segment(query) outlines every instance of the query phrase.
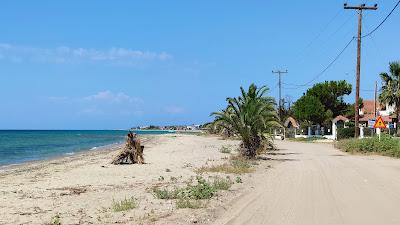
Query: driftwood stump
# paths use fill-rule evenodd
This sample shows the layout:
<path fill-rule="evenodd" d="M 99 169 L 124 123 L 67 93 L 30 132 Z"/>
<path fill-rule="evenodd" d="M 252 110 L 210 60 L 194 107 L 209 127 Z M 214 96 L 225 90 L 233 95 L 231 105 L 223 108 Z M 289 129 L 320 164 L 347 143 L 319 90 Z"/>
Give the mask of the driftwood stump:
<path fill-rule="evenodd" d="M 114 158 L 111 163 L 114 164 L 133 164 L 137 163 L 140 164 L 144 164 L 143 149 L 145 148 L 141 144 L 139 137 L 131 132 L 128 133 L 126 143 L 124 147 Z"/>

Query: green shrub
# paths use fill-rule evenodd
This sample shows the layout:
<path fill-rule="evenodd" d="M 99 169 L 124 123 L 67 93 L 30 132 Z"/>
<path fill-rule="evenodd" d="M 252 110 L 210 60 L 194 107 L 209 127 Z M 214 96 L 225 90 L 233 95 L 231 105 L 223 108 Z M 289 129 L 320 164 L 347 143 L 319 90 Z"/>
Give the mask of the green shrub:
<path fill-rule="evenodd" d="M 353 138 L 355 135 L 355 127 L 351 127 L 349 128 L 338 128 L 337 131 L 337 138 L 338 140 L 345 139 Z"/>
<path fill-rule="evenodd" d="M 343 151 L 353 153 L 357 152 L 366 153 L 377 153 L 388 156 L 396 157 L 400 157 L 400 140 L 392 137 L 388 135 L 382 135 L 381 140 L 376 136 L 371 138 L 357 139 L 352 139 L 342 140 L 337 143 L 336 147 L 343 150 Z"/>
<path fill-rule="evenodd" d="M 187 208 L 196 209 L 204 207 L 204 204 L 200 201 L 202 200 L 194 200 L 186 198 L 181 198 L 177 200 L 176 203 L 177 208 Z"/>
<path fill-rule="evenodd" d="M 239 174 L 248 173 L 254 172 L 254 169 L 251 164 L 251 161 L 249 160 L 239 158 L 237 159 L 231 159 L 230 164 L 226 163 L 219 165 L 214 165 L 212 166 L 198 168 L 194 171 L 200 174 L 208 172 L 213 173 Z"/>
<path fill-rule="evenodd" d="M 209 199 L 215 194 L 216 190 L 212 185 L 203 178 L 201 176 L 197 176 L 197 184 L 193 186 L 190 186 L 187 188 L 186 197 L 193 199 Z"/>
<path fill-rule="evenodd" d="M 232 166 L 235 168 L 240 168 L 247 169 L 251 168 L 251 166 L 250 161 L 242 159 L 235 159 L 231 161 Z"/>
<path fill-rule="evenodd" d="M 113 201 L 112 208 L 114 212 L 126 211 L 137 207 L 137 204 L 135 199 L 133 198 L 128 199 L 124 198 L 126 199 L 119 201 Z"/>
<path fill-rule="evenodd" d="M 374 134 L 374 129 L 370 128 L 364 128 L 364 136 L 367 137 L 372 137 Z"/>
<path fill-rule="evenodd" d="M 355 127 L 355 122 L 351 121 L 347 121 L 349 122 L 345 122 L 344 125 L 347 127 Z"/>
<path fill-rule="evenodd" d="M 216 177 L 213 181 L 213 182 L 212 186 L 217 190 L 229 190 L 230 186 L 231 187 L 233 183 L 227 176 L 226 180 L 225 178 Z"/>
<path fill-rule="evenodd" d="M 222 146 L 220 149 L 221 154 L 222 153 L 229 154 L 231 153 L 231 149 L 230 146 Z"/>
<path fill-rule="evenodd" d="M 161 189 L 155 188 L 154 187 L 153 192 L 156 198 L 161 199 L 176 199 L 178 196 L 181 190 L 180 190 L 176 188 L 175 189 L 171 191 L 167 189 Z"/>
<path fill-rule="evenodd" d="M 211 182 L 200 176 L 196 176 L 197 181 L 193 183 L 193 179 L 187 182 L 185 187 L 177 188 L 170 190 L 166 188 L 162 189 L 158 188 L 154 188 L 153 191 L 154 196 L 159 199 L 177 199 L 176 202 L 177 208 L 200 208 L 204 206 L 203 202 L 201 200 L 211 199 L 215 194 L 219 190 L 227 190 L 235 183 L 228 178 L 214 177 Z"/>
<path fill-rule="evenodd" d="M 47 223 L 44 224 L 47 225 L 61 225 L 60 215 L 58 214 L 54 216 L 51 220 L 51 222 Z"/>
<path fill-rule="evenodd" d="M 195 185 L 188 183 L 186 187 L 176 188 L 173 190 L 154 188 L 153 191 L 154 195 L 159 199 L 177 199 L 181 198 L 198 199 L 196 200 L 203 199 L 210 199 L 214 195 L 217 190 L 225 190 L 229 189 L 232 183 L 229 179 L 224 179 L 218 177 L 214 179 L 213 183 L 211 183 L 200 176 L 198 176 L 197 181 Z"/>

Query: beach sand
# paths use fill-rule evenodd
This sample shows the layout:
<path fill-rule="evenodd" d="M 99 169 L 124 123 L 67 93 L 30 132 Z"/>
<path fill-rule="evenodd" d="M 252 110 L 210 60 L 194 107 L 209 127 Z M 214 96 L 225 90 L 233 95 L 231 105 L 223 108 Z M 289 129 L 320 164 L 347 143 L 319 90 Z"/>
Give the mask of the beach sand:
<path fill-rule="evenodd" d="M 0 170 L 0 224 L 49 224 L 54 216 L 59 215 L 62 224 L 191 224 L 196 223 L 207 224 L 215 220 L 219 213 L 226 210 L 225 205 L 250 189 L 253 174 L 240 175 L 244 182 L 233 185 L 229 191 L 221 191 L 207 203 L 207 207 L 200 209 L 176 209 L 175 200 L 160 200 L 155 197 L 152 191 L 154 187 L 181 185 L 191 178 L 196 176 L 195 169 L 209 164 L 221 164 L 228 161 L 228 154 L 221 153 L 219 149 L 223 146 L 231 145 L 237 147 L 240 142 L 235 140 L 223 140 L 219 137 L 177 134 L 148 137 L 145 143 L 145 165 L 110 165 L 111 159 L 122 146 L 114 146 L 102 150 L 87 152 L 82 154 L 12 167 Z M 113 212 L 112 207 L 113 202 L 134 197 L 139 207 L 127 211 L 119 212 Z M 233 179 L 237 175 L 230 175 Z"/>

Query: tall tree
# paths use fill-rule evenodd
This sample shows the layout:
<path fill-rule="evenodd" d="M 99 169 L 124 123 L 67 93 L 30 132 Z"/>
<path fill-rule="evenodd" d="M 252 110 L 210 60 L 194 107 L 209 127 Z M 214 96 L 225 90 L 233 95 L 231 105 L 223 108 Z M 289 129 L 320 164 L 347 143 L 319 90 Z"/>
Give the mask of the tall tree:
<path fill-rule="evenodd" d="M 397 124 L 396 129 L 398 136 L 399 134 L 399 128 L 398 130 L 399 124 L 399 120 L 398 120 L 400 109 L 400 63 L 398 62 L 391 62 L 389 65 L 389 73 L 384 72 L 380 74 L 380 76 L 382 80 L 382 91 L 379 96 L 380 102 L 385 103 L 396 106 L 395 107 L 395 113 Z"/>
<path fill-rule="evenodd" d="M 352 85 L 348 83 L 344 80 L 339 81 L 326 81 L 321 83 L 315 84 L 312 88 L 308 89 L 306 95 L 310 95 L 314 96 L 319 99 L 319 100 L 324 106 L 325 110 L 329 110 L 332 112 L 332 116 L 335 117 L 339 115 L 345 115 L 348 109 L 348 104 L 344 100 L 344 96 L 350 94 L 352 90 Z"/>
<path fill-rule="evenodd" d="M 301 98 L 296 101 L 294 106 L 293 108 L 294 116 L 299 120 L 307 123 L 308 124 L 323 123 L 325 119 L 325 110 L 324 106 L 317 97 L 310 95 L 303 95 Z"/>

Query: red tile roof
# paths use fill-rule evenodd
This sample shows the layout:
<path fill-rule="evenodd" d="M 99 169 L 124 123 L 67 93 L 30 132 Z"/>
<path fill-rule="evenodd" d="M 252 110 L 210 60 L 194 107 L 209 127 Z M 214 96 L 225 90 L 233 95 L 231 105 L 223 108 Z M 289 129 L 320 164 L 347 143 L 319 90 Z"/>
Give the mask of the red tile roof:
<path fill-rule="evenodd" d="M 340 115 L 336 117 L 335 117 L 333 121 L 337 122 L 338 121 L 344 121 L 345 122 L 349 120 L 349 119 L 341 115 Z"/>
<path fill-rule="evenodd" d="M 290 123 L 291 123 L 293 127 L 298 128 L 300 127 L 299 122 L 298 124 L 297 120 L 292 117 L 288 117 L 285 122 L 284 125 L 286 127 L 288 127 Z"/>
<path fill-rule="evenodd" d="M 360 119 L 361 122 L 368 122 L 368 120 L 374 120 L 377 118 L 372 114 L 367 114 L 362 117 Z M 388 116 L 382 116 L 382 117 L 385 123 L 386 122 L 392 122 L 392 117 Z"/>
<path fill-rule="evenodd" d="M 373 100 L 363 100 L 363 108 L 362 106 L 361 111 L 365 114 L 374 114 L 375 110 L 374 107 L 375 109 L 375 101 Z M 381 110 L 381 107 L 378 101 L 377 103 L 377 110 Z"/>

